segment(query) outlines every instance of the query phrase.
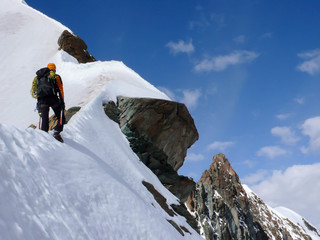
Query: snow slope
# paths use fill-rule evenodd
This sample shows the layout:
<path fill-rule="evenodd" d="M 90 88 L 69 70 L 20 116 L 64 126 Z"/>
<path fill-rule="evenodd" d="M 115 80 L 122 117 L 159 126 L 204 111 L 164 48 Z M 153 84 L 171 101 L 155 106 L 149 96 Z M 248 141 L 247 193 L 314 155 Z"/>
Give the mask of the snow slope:
<path fill-rule="evenodd" d="M 178 203 L 176 197 L 163 187 L 155 175 L 141 163 L 131 149 L 127 140 L 117 125 L 105 115 L 102 104 L 110 100 L 116 100 L 116 96 L 121 95 L 137 97 L 152 97 L 168 99 L 168 97 L 144 80 L 140 76 L 120 62 L 99 62 L 87 64 L 78 64 L 73 57 L 59 50 L 56 41 L 65 27 L 53 20 L 34 10 L 17 0 L 0 0 L 0 50 L 5 61 L 0 66 L 0 97 L 2 112 L 0 119 L 0 240 L 29 239 L 113 239 L 203 239 L 187 224 L 185 219 L 179 216 L 170 217 L 155 200 L 153 196 L 142 184 L 143 179 L 152 184 L 167 200 L 168 205 Z M 56 62 L 58 73 L 63 77 L 67 107 L 78 106 L 82 107 L 66 126 L 62 135 L 65 140 L 63 144 L 55 140 L 51 135 L 39 130 L 25 129 L 29 124 L 37 122 L 38 116 L 33 110 L 36 101 L 30 97 L 29 90 L 36 70 L 46 65 L 49 62 Z M 167 220 L 173 220 L 177 225 L 186 227 L 190 233 L 185 233 L 183 237 Z"/>
<path fill-rule="evenodd" d="M 168 204 L 178 204 L 177 199 L 164 188 L 153 173 L 142 164 L 130 148 L 126 139 L 122 134 L 118 126 L 106 116 L 101 106 L 104 90 L 98 97 L 84 107 L 70 122 L 66 127 L 63 136 L 66 142 L 62 144 L 48 134 L 39 130 L 28 129 L 24 130 L 0 123 L 0 194 L 0 239 L 151 239 L 202 239 L 187 223 L 184 218 L 178 216 L 170 217 L 159 205 L 141 183 L 144 180 L 152 183 L 159 192 L 168 199 Z M 185 226 L 193 234 L 186 233 L 184 238 L 166 220 L 172 219 L 180 226 Z"/>

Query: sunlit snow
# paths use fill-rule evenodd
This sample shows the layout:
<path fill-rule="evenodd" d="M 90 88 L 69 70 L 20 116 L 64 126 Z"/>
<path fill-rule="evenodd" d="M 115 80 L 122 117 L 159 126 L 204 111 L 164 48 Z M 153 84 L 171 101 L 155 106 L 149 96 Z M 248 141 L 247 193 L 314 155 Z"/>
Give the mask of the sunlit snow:
<path fill-rule="evenodd" d="M 136 73 L 120 62 L 115 61 L 78 64 L 75 59 L 64 52 L 58 50 L 57 39 L 66 27 L 23 4 L 17 0 L 2 0 L 0 4 L 0 52 L 5 56 L 0 67 L 0 97 L 2 109 L 0 119 L 0 239 L 96 239 L 202 239 L 186 222 L 184 218 L 178 215 L 171 217 L 163 210 L 142 184 L 143 180 L 151 183 L 167 200 L 168 205 L 178 203 L 178 199 L 165 189 L 154 174 L 142 163 L 132 151 L 127 140 L 116 124 L 105 115 L 102 104 L 110 100 L 116 101 L 118 95 L 137 97 L 169 98 L 143 79 Z M 57 71 L 62 77 L 64 84 L 66 107 L 81 106 L 81 110 L 69 122 L 62 133 L 65 143 L 58 142 L 49 134 L 39 130 L 27 129 L 30 124 L 37 124 L 38 114 L 33 111 L 36 103 L 29 93 L 36 70 L 45 66 L 49 62 L 56 62 Z M 166 220 L 173 220 L 177 225 L 186 227 L 190 232 L 183 236 Z"/>

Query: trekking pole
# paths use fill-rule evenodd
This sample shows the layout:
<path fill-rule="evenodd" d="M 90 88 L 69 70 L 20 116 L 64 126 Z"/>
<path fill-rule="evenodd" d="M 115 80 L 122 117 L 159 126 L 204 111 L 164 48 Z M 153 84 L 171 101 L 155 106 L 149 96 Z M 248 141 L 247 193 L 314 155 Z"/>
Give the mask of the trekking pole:
<path fill-rule="evenodd" d="M 62 109 L 61 112 L 60 120 L 60 124 L 62 127 L 63 117 L 64 109 Z"/>

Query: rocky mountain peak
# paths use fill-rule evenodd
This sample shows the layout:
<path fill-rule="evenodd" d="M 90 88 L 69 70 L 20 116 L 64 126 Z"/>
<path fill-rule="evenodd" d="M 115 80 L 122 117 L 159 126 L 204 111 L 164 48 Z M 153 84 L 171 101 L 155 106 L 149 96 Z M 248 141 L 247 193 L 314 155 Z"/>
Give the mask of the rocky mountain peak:
<path fill-rule="evenodd" d="M 200 224 L 202 234 L 208 239 L 268 239 L 260 224 L 254 221 L 249 209 L 249 204 L 246 192 L 242 186 L 238 176 L 231 166 L 229 160 L 222 154 L 218 154 L 213 157 L 213 161 L 209 169 L 204 172 L 201 178 L 196 184 L 196 188 L 192 196 L 189 197 L 187 204 L 189 208 L 194 212 L 197 217 Z"/>
<path fill-rule="evenodd" d="M 247 198 L 246 193 L 242 186 L 239 178 L 237 174 L 231 166 L 230 162 L 225 156 L 225 155 L 220 153 L 213 157 L 213 161 L 209 169 L 204 172 L 201 178 L 198 183 L 198 185 L 209 186 L 215 191 L 232 206 L 235 206 L 235 199 L 240 198 L 245 202 Z"/>

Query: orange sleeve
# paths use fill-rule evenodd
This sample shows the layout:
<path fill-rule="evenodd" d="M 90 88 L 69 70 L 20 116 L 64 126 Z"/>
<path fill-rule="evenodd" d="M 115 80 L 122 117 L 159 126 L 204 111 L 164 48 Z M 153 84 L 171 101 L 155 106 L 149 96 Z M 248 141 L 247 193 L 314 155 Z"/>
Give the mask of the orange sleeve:
<path fill-rule="evenodd" d="M 61 94 L 62 98 L 62 100 L 64 100 L 64 96 L 63 85 L 61 78 L 59 75 L 56 75 L 57 81 L 57 85 Z"/>

